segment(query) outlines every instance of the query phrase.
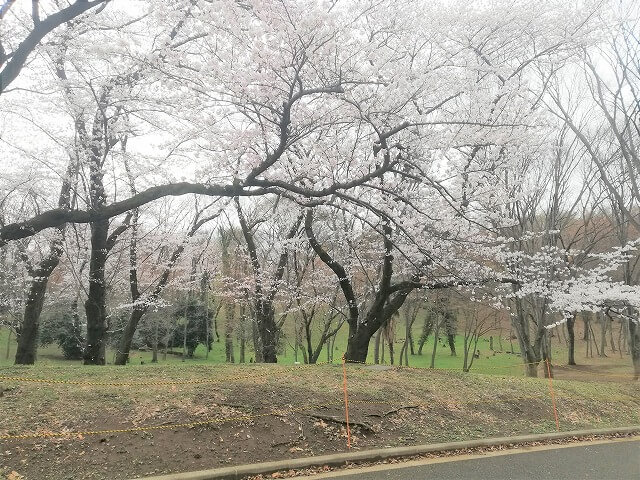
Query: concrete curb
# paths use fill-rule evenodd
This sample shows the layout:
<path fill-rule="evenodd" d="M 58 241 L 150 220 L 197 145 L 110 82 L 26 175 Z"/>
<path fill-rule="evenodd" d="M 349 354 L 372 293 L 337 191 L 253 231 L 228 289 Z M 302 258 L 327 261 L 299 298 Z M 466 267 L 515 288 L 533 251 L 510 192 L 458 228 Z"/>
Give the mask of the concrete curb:
<path fill-rule="evenodd" d="M 367 450 L 354 452 L 349 452 L 320 456 L 292 459 L 193 472 L 180 473 L 149 477 L 144 477 L 144 480 L 237 480 L 250 475 L 269 474 L 273 472 L 324 466 L 341 466 L 351 463 L 377 461 L 393 458 L 408 457 L 430 453 L 472 448 L 526 443 L 596 435 L 604 435 L 640 433 L 640 426 L 630 426 L 617 428 L 584 430 L 505 437 L 498 437 L 465 441 Z"/>

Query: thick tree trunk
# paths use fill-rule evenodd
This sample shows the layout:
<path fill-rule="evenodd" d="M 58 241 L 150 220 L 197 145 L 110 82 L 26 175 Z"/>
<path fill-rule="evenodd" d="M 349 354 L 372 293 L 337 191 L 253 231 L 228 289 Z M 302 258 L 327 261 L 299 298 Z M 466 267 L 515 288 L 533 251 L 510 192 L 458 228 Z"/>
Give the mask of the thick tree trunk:
<path fill-rule="evenodd" d="M 142 307 L 143 308 L 134 308 L 131 313 L 128 321 L 123 332 L 119 342 L 115 360 L 115 365 L 126 365 L 129 356 L 132 340 L 140 320 L 146 312 L 146 308 Z"/>
<path fill-rule="evenodd" d="M 33 364 L 36 357 L 40 314 L 42 310 L 49 278 L 59 263 L 63 250 L 63 237 L 66 226 L 63 225 L 57 228 L 56 237 L 51 240 L 48 254 L 41 260 L 36 269 L 29 268 L 29 273 L 32 279 L 29 291 L 25 305 L 25 309 L 19 335 L 17 339 L 18 345 L 15 360 L 15 364 Z M 71 158 L 62 184 L 58 201 L 58 208 L 67 209 L 71 206 L 71 190 L 77 175 L 78 164 L 77 159 Z"/>
<path fill-rule="evenodd" d="M 266 363 L 277 363 L 277 343 L 278 337 L 277 332 L 278 328 L 275 322 L 275 314 L 273 305 L 268 302 L 259 302 L 258 308 L 256 309 L 259 337 L 260 337 L 262 357 L 262 361 Z"/>
<path fill-rule="evenodd" d="M 345 356 L 345 359 L 350 362 L 366 363 L 371 335 L 366 327 L 360 325 L 360 329 L 351 325 L 349 327 L 349 333 L 347 349 Z"/>
<path fill-rule="evenodd" d="M 32 281 L 25 305 L 23 320 L 20 328 L 17 350 L 15 358 L 15 364 L 31 365 L 35 363 L 38 341 L 39 321 L 44 302 L 47 285 L 50 273 L 42 276 Z M 51 272 L 58 263 L 58 256 L 52 263 Z"/>
<path fill-rule="evenodd" d="M 109 223 L 107 219 L 91 223 L 91 252 L 89 276 L 89 288 L 88 297 L 85 303 L 85 308 L 87 320 L 87 337 L 84 355 L 84 365 L 106 365 L 105 344 L 107 328 L 106 293 L 105 267 L 107 255 L 107 243 Z"/>
<path fill-rule="evenodd" d="M 567 319 L 568 343 L 569 343 L 568 348 L 568 365 L 576 365 L 575 358 L 575 315 L 573 315 Z"/>

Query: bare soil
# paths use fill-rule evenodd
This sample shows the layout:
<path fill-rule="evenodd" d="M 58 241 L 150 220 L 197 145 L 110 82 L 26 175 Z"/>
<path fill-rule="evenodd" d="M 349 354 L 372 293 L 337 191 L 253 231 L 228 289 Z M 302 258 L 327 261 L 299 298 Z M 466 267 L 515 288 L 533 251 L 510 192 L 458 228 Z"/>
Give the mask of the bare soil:
<path fill-rule="evenodd" d="M 58 368 L 12 368 L 0 370 L 0 375 L 69 383 L 45 383 L 0 379 L 0 436 L 49 435 L 35 438 L 8 438 L 0 440 L 0 473 L 9 479 L 120 479 L 346 451 L 346 441 L 341 367 L 226 366 L 215 367 L 189 366 L 178 368 L 143 366 L 62 369 Z M 547 380 L 412 369 L 375 370 L 349 365 L 348 372 L 352 447 L 358 449 L 462 440 L 471 438 L 555 431 L 555 424 Z M 618 382 L 556 380 L 554 384 L 561 429 L 568 430 L 640 424 L 640 394 L 638 382 L 622 379 Z M 110 430 L 130 430 L 125 432 L 106 432 Z"/>

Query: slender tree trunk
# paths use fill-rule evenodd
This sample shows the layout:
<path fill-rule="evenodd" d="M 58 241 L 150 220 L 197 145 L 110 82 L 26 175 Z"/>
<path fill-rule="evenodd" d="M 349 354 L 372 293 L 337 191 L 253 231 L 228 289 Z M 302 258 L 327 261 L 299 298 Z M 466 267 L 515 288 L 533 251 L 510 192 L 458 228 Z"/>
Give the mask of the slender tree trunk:
<path fill-rule="evenodd" d="M 441 319 L 438 317 L 435 322 L 436 326 L 435 325 L 434 338 L 434 342 L 432 350 L 431 360 L 430 364 L 430 368 L 435 368 L 435 361 L 438 343 L 439 341 L 439 334 L 441 322 Z"/>
<path fill-rule="evenodd" d="M 235 361 L 234 355 L 233 334 L 233 329 L 235 317 L 235 304 L 227 299 L 225 302 L 225 354 L 227 363 L 234 363 Z M 244 328 L 241 328 L 241 345 L 244 350 Z M 241 362 L 244 362 L 244 352 L 241 352 Z M 242 317 L 243 313 L 241 312 L 240 322 L 245 321 Z"/>
<path fill-rule="evenodd" d="M 326 344 L 327 362 L 327 363 L 331 363 L 331 339 L 329 339 Z"/>
<path fill-rule="evenodd" d="M 576 365 L 575 358 L 575 315 L 571 315 L 567 320 L 566 324 L 568 333 L 568 365 Z"/>
<path fill-rule="evenodd" d="M 426 314 L 420 338 L 418 344 L 418 355 L 422 355 L 423 349 L 426 342 L 431 334 L 433 330 L 433 317 L 428 313 Z"/>
<path fill-rule="evenodd" d="M 412 333 L 412 329 L 409 329 L 408 336 L 409 340 L 410 354 L 413 356 L 415 356 L 415 343 L 414 338 Z"/>
<path fill-rule="evenodd" d="M 158 347 L 159 337 L 158 339 L 159 331 L 158 319 L 157 316 L 154 320 L 154 335 L 152 353 L 152 358 L 151 362 L 153 363 L 157 363 L 158 361 Z"/>
<path fill-rule="evenodd" d="M 456 352 L 455 343 L 455 335 L 450 333 L 447 336 L 448 340 L 448 344 L 451 352 L 451 356 L 457 356 Z"/>
<path fill-rule="evenodd" d="M 600 339 L 600 348 L 599 357 L 605 357 L 607 356 L 605 352 L 606 346 L 607 319 L 603 312 L 599 312 L 601 332 Z"/>
<path fill-rule="evenodd" d="M 639 381 L 640 377 L 640 325 L 630 319 L 629 324 L 630 349 L 634 371 L 634 378 Z"/>
<path fill-rule="evenodd" d="M 614 323 L 611 319 L 609 322 L 609 329 L 608 327 L 609 335 L 609 339 L 611 350 L 614 354 L 617 350 L 616 345 L 615 346 L 613 334 L 614 327 Z"/>
<path fill-rule="evenodd" d="M 590 338 L 592 341 L 596 349 L 596 352 L 597 356 L 601 356 L 597 343 L 594 331 L 593 330 L 591 322 L 589 322 Z M 593 355 L 593 350 L 592 352 L 592 357 Z"/>
<path fill-rule="evenodd" d="M 376 334 L 375 336 L 374 351 L 374 364 L 377 364 L 376 365 L 380 363 L 380 346 L 382 333 L 382 329 L 379 329 Z"/>
<path fill-rule="evenodd" d="M 186 361 L 185 360 L 187 356 L 187 336 L 188 318 L 184 318 L 183 335 L 183 344 L 182 361 Z"/>
<path fill-rule="evenodd" d="M 406 320 L 406 324 L 405 347 L 404 351 L 405 357 L 405 366 L 409 366 L 408 363 L 408 356 L 409 346 L 413 350 L 412 344 L 411 331 L 412 326 L 413 322 L 407 317 Z"/>
<path fill-rule="evenodd" d="M 468 356 L 470 348 L 469 338 L 466 332 L 463 338 L 463 370 L 464 372 L 468 372 Z"/>
<path fill-rule="evenodd" d="M 390 363 L 392 365 L 394 365 L 394 337 L 393 330 L 389 329 L 386 336 L 387 341 L 389 349 L 389 353 Z"/>

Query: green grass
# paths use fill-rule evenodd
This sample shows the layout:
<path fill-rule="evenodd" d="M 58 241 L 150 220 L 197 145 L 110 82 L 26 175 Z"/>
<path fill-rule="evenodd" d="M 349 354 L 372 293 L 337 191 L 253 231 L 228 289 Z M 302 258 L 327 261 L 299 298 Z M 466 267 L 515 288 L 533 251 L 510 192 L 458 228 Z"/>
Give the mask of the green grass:
<path fill-rule="evenodd" d="M 489 349 L 488 339 L 479 342 L 480 358 L 475 359 L 472 370 L 478 372 L 487 372 L 495 369 L 520 365 L 521 361 L 519 356 L 503 353 L 494 355 Z M 172 364 L 179 363 L 200 364 L 212 364 L 225 363 L 224 341 L 212 343 L 212 348 L 207 357 L 204 345 L 199 345 L 195 352 L 194 357 L 186 359 L 184 363 L 180 355 L 168 354 L 165 360 L 161 351 L 159 355 L 159 362 Z M 462 369 L 463 361 L 462 353 L 463 347 L 463 336 L 457 336 L 456 341 L 458 356 L 452 358 L 449 348 L 438 345 L 434 367 L 446 369 Z M 72 364 L 81 362 L 65 360 L 59 348 L 53 345 L 39 347 L 37 362 L 44 364 Z M 0 328 L 0 365 L 4 366 L 13 364 L 16 348 L 16 341 L 12 338 L 8 358 L 6 354 L 6 345 L 8 330 Z M 433 336 L 428 340 L 423 349 L 423 355 L 409 355 L 409 365 L 413 367 L 429 367 L 433 345 Z M 290 344 L 289 339 L 285 339 L 283 351 L 278 357 L 278 362 L 287 365 L 293 365 L 296 360 L 294 348 Z M 335 343 L 334 362 L 339 362 L 347 345 L 347 329 L 343 328 L 339 333 Z M 131 357 L 131 363 L 151 363 L 152 355 L 151 351 L 133 351 Z M 247 363 L 255 357 L 251 344 L 247 344 L 246 359 Z M 402 344 L 397 342 L 394 347 L 395 351 L 395 365 L 399 363 L 399 355 Z M 326 345 L 318 360 L 319 364 L 327 361 Z M 111 348 L 107 351 L 107 362 L 112 364 L 114 357 L 114 352 Z M 374 363 L 373 341 L 372 341 L 367 362 Z M 385 361 L 380 363 L 389 364 L 389 351 L 385 345 Z M 236 363 L 239 359 L 239 347 L 236 343 L 235 348 Z M 303 353 L 298 350 L 298 362 L 303 363 Z M 173 352 L 181 352 L 181 347 L 175 347 Z M 503 347 L 509 348 L 508 341 Z"/>
<path fill-rule="evenodd" d="M 502 340 L 503 352 L 494 352 L 489 349 L 489 337 L 481 338 L 478 344 L 479 358 L 474 359 L 471 369 L 474 373 L 503 374 L 521 376 L 525 373 L 520 354 L 507 353 L 511 348 L 508 338 Z M 165 359 L 163 353 L 159 351 L 159 365 L 175 365 L 220 364 L 225 363 L 224 341 L 216 342 L 207 356 L 204 345 L 199 345 L 192 358 L 183 359 L 180 354 L 168 354 Z M 612 354 L 608 359 L 584 358 L 584 346 L 582 342 L 577 342 L 576 357 L 579 364 L 597 365 L 606 363 L 609 372 L 631 373 L 631 363 L 628 356 L 620 358 L 618 354 Z M 436 350 L 435 369 L 462 370 L 463 362 L 463 337 L 457 334 L 456 339 L 457 356 L 451 356 L 448 346 L 442 346 L 442 339 Z M 80 365 L 82 361 L 70 361 L 64 359 L 59 348 L 53 345 L 38 348 L 37 364 L 65 366 Z M 0 328 L 0 366 L 6 367 L 13 364 L 16 348 L 15 337 L 10 343 L 9 356 L 6 351 L 8 330 Z M 422 355 L 409 355 L 409 367 L 426 368 L 430 367 L 434 338 L 432 334 L 424 346 Z M 278 363 L 285 365 L 293 365 L 297 361 L 291 339 L 292 335 L 287 337 L 287 326 L 285 326 L 285 338 L 282 352 L 278 356 Z M 347 329 L 345 326 L 338 334 L 335 342 L 334 363 L 339 363 L 347 344 Z M 554 338 L 552 352 L 555 364 L 566 364 L 567 349 L 559 339 Z M 130 365 L 151 365 L 152 351 L 132 351 Z M 395 365 L 399 365 L 399 355 L 404 339 L 398 335 L 399 342 L 395 344 Z M 247 343 L 246 352 L 247 363 L 254 359 L 254 354 L 251 343 Z M 372 339 L 366 363 L 374 363 L 374 346 Z M 113 363 L 115 353 L 113 349 L 107 349 L 107 364 Z M 327 362 L 326 345 L 317 362 L 322 363 Z M 383 364 L 389 364 L 389 353 L 386 344 Z M 239 362 L 239 347 L 236 341 L 235 350 L 235 360 Z M 300 364 L 304 361 L 302 353 L 299 349 L 297 359 Z M 498 338 L 494 335 L 494 349 L 499 350 Z M 414 329 L 414 339 L 419 339 L 419 328 Z M 513 340 L 514 349 L 518 352 L 517 340 Z M 174 347 L 173 352 L 181 352 L 181 347 Z"/>

